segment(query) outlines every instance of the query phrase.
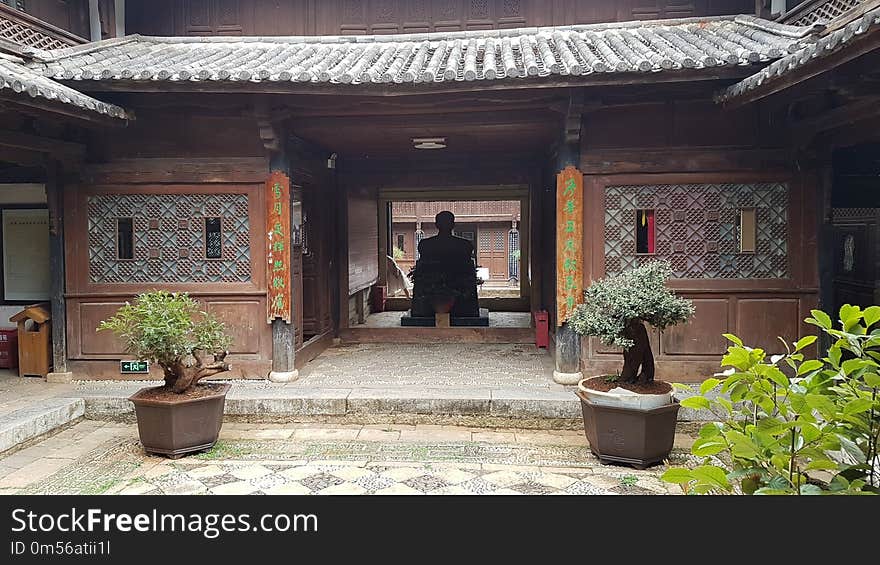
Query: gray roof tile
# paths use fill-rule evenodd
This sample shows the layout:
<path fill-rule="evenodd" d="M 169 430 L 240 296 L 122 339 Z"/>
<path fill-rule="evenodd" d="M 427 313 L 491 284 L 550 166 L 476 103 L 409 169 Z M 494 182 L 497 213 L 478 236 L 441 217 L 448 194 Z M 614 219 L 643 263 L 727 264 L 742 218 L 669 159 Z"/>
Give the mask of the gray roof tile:
<path fill-rule="evenodd" d="M 687 68 L 722 67 L 767 62 L 797 50 L 814 29 L 788 26 L 747 16 L 594 25 L 403 35 L 291 37 L 189 37 L 167 38 L 134 36 L 44 53 L 34 66 L 49 77 L 61 80 L 200 81 L 239 81 L 352 84 L 381 83 L 435 83 L 512 80 L 532 77 L 571 76 L 621 72 L 648 73 Z"/>
<path fill-rule="evenodd" d="M 58 83 L 21 64 L 21 60 L 10 56 L 0 55 L 0 91 L 11 90 L 21 96 L 28 96 L 70 105 L 82 109 L 116 118 L 124 119 L 128 118 L 126 111 L 117 106 L 103 102 L 81 93 L 69 87 Z"/>
<path fill-rule="evenodd" d="M 719 102 L 725 102 L 747 94 L 767 84 L 773 84 L 795 70 L 814 61 L 828 56 L 845 48 L 858 38 L 868 33 L 880 30 L 880 7 L 867 13 L 843 27 L 803 46 L 792 54 L 775 61 L 760 71 L 733 85 L 720 93 L 715 99 Z"/>

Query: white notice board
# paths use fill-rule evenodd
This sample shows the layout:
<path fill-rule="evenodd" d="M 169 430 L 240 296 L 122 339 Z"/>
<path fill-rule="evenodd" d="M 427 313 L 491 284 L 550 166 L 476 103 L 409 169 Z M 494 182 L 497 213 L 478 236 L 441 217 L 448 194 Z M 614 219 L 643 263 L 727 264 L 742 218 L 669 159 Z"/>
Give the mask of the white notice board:
<path fill-rule="evenodd" d="M 46 300 L 50 298 L 49 224 L 48 209 L 4 209 L 2 213 L 3 265 L 4 296 L 5 300 Z"/>

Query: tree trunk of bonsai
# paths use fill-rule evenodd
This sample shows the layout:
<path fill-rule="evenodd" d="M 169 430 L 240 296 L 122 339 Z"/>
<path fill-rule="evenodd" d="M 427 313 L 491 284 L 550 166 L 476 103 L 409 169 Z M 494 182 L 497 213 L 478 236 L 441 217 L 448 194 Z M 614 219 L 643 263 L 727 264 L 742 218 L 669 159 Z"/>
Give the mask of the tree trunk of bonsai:
<path fill-rule="evenodd" d="M 624 364 L 621 374 L 621 381 L 625 383 L 638 383 L 646 384 L 653 381 L 655 372 L 654 360 L 646 327 L 641 320 L 634 320 L 629 323 L 623 335 L 633 341 L 634 345 L 624 352 Z"/>
<path fill-rule="evenodd" d="M 230 366 L 225 360 L 226 352 L 214 355 L 214 362 L 203 366 L 200 358 L 196 357 L 196 364 L 192 366 L 188 366 L 181 359 L 169 366 L 163 366 L 166 386 L 169 386 L 174 392 L 179 394 L 186 391 L 197 384 L 200 380 L 229 370 Z"/>

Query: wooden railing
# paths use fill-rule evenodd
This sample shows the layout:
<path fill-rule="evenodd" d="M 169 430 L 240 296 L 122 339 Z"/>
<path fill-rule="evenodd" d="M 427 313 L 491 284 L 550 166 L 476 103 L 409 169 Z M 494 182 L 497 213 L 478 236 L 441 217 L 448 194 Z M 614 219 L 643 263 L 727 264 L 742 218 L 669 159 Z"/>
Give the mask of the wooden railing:
<path fill-rule="evenodd" d="M 441 211 L 446 210 L 450 211 L 459 219 L 471 219 L 483 217 L 508 217 L 512 219 L 520 219 L 520 202 L 516 201 L 439 201 L 435 202 L 393 202 L 392 207 L 392 216 L 395 221 L 432 221 L 435 215 Z"/>

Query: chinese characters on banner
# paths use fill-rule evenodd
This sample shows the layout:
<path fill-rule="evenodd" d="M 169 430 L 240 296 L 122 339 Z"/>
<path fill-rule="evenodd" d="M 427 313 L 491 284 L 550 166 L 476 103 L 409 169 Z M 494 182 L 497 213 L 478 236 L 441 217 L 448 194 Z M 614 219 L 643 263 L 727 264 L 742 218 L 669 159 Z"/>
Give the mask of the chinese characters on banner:
<path fill-rule="evenodd" d="M 274 318 L 281 318 L 288 323 L 292 322 L 291 308 L 290 221 L 290 190 L 289 179 L 283 172 L 273 171 L 268 179 L 266 196 L 267 204 L 266 224 L 267 228 L 267 268 L 268 306 L 267 320 L 270 324 Z"/>
<path fill-rule="evenodd" d="M 569 317 L 577 304 L 583 300 L 583 175 L 576 167 L 568 166 L 557 175 L 557 310 L 557 325 L 561 326 Z"/>

